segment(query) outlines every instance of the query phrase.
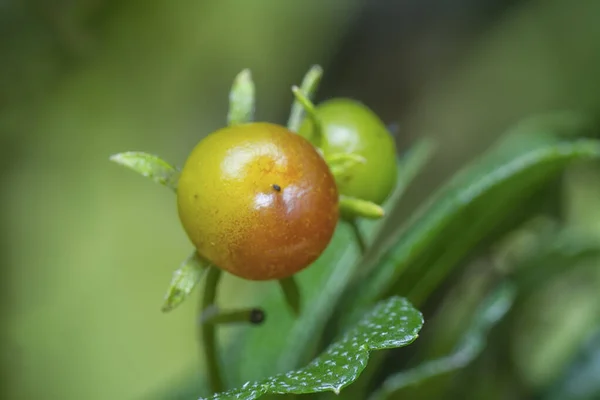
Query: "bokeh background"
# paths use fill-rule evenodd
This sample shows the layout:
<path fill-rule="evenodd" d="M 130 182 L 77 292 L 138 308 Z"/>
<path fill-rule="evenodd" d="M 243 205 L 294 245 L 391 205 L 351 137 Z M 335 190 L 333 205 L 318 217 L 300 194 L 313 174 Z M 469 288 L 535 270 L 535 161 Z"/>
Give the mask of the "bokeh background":
<path fill-rule="evenodd" d="M 592 0 L 390 0 L 224 1 L 0 0 L 0 213 L 2 248 L 0 254 L 2 395 L 11 399 L 142 399 L 168 386 L 199 365 L 193 300 L 167 315 L 160 312 L 161 301 L 172 272 L 189 253 L 190 246 L 178 223 L 173 193 L 107 161 L 112 153 L 135 149 L 157 154 L 180 166 L 196 141 L 225 123 L 230 82 L 242 68 L 251 68 L 257 87 L 257 118 L 284 124 L 292 101 L 290 86 L 299 82 L 310 65 L 318 63 L 326 69 L 318 99 L 344 95 L 364 101 L 388 123 L 398 123 L 396 138 L 401 152 L 421 136 L 437 139 L 441 150 L 408 194 L 407 207 L 395 216 L 398 222 L 452 173 L 486 149 L 502 132 L 520 118 L 539 111 L 577 107 L 595 113 L 600 106 L 600 2 Z M 551 380 L 557 366 L 572 355 L 581 339 L 600 322 L 600 296 L 589 288 L 554 310 L 552 296 L 573 288 L 557 286 L 541 299 L 540 308 L 570 314 L 566 329 L 547 339 L 524 341 L 536 351 L 519 362 L 525 378 L 536 385 Z M 579 227 L 600 239 L 600 173 L 587 167 L 572 176 L 566 196 L 570 218 Z M 227 276 L 221 298 L 227 305 L 238 305 L 261 288 Z"/>

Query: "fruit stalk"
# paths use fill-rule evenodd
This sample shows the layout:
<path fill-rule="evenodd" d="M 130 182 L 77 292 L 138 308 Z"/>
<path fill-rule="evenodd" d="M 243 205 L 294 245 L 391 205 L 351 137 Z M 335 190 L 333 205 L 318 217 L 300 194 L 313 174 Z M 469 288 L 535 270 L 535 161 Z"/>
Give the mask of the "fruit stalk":
<path fill-rule="evenodd" d="M 300 297 L 301 299 L 299 287 L 296 280 L 293 276 L 279 280 L 280 285 L 287 303 L 297 317 L 300 313 L 301 310 Z"/>
<path fill-rule="evenodd" d="M 223 391 L 224 387 L 218 354 L 218 345 L 216 339 L 216 328 L 215 324 L 209 323 L 201 323 L 201 340 L 206 366 L 208 373 L 211 390 L 215 393 Z M 214 305 L 217 291 L 217 287 L 221 276 L 221 269 L 212 266 L 208 271 L 205 285 L 205 289 L 202 297 L 201 308 L 201 314 Z"/>

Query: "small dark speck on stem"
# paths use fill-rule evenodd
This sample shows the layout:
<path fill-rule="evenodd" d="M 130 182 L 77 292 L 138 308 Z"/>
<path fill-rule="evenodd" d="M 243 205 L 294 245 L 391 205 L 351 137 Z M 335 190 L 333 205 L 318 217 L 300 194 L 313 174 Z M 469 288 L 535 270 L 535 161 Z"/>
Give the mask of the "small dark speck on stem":
<path fill-rule="evenodd" d="M 279 185 L 275 184 L 272 185 L 272 186 L 275 191 L 279 192 L 281 191 L 281 187 Z"/>

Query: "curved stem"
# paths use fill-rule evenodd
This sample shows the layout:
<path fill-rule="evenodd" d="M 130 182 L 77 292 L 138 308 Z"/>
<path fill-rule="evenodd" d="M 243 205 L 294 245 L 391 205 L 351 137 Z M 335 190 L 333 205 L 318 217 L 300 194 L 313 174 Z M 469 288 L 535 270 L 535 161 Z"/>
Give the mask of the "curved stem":
<path fill-rule="evenodd" d="M 299 287 L 297 282 L 293 276 L 279 280 L 280 286 L 282 288 L 286 301 L 296 316 L 300 314 L 301 309 L 300 300 L 300 292 Z"/>
<path fill-rule="evenodd" d="M 352 219 L 348 221 L 348 222 L 351 227 L 357 243 L 359 247 L 362 256 L 367 252 L 368 247 L 365 240 L 364 236 L 361 231 L 356 219 Z"/>
<path fill-rule="evenodd" d="M 340 213 L 344 219 L 351 220 L 357 217 L 361 217 L 371 219 L 379 219 L 385 216 L 385 210 L 378 204 L 368 201 L 343 195 L 340 195 L 339 202 Z"/>
<path fill-rule="evenodd" d="M 209 323 L 201 323 L 202 343 L 211 389 L 215 393 L 223 391 L 224 386 L 222 378 L 218 353 L 218 346 L 215 333 L 216 325 Z M 206 282 L 201 304 L 201 312 L 212 306 L 215 301 L 218 283 L 221 275 L 221 269 L 212 266 L 208 271 Z"/>
<path fill-rule="evenodd" d="M 323 72 L 322 66 L 317 65 L 313 65 L 307 72 L 304 77 L 300 87 L 301 91 L 306 94 L 306 98 L 310 100 L 314 95 L 318 88 Z M 287 125 L 290 130 L 294 132 L 297 132 L 300 126 L 304 116 L 304 106 L 297 98 L 293 103 Z"/>
<path fill-rule="evenodd" d="M 322 136 L 322 129 L 320 121 L 317 115 L 316 110 L 314 105 L 311 101 L 305 94 L 302 89 L 296 86 L 292 86 L 292 91 L 295 97 L 297 102 L 303 107 L 306 114 L 312 123 L 313 125 L 313 132 L 312 137 L 306 137 L 314 146 L 319 147 L 321 146 Z"/>

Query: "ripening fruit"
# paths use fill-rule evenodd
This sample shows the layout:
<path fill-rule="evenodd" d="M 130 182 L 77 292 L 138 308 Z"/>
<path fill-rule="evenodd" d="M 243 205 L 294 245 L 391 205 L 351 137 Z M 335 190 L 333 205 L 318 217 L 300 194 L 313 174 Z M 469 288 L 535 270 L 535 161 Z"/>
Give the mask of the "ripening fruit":
<path fill-rule="evenodd" d="M 178 212 L 185 231 L 201 256 L 220 268 L 240 277 L 251 280 L 268 280 L 288 277 L 307 267 L 320 256 L 331 240 L 338 220 L 338 193 L 334 179 L 326 163 L 311 143 L 282 126 L 269 123 L 249 123 L 223 128 L 207 136 L 193 150 L 182 170 L 177 189 Z"/>
<path fill-rule="evenodd" d="M 336 153 L 348 153 L 360 155 L 366 159 L 365 163 L 354 165 L 337 183 L 340 194 L 358 198 L 380 204 L 386 200 L 394 188 L 397 176 L 396 149 L 395 141 L 384 124 L 376 114 L 367 107 L 361 103 L 350 99 L 338 98 L 321 103 L 315 109 L 316 115 L 320 122 L 322 131 L 321 141 L 317 141 L 325 156 Z M 298 133 L 312 141 L 316 138 L 313 121 L 309 118 L 305 118 Z"/>

